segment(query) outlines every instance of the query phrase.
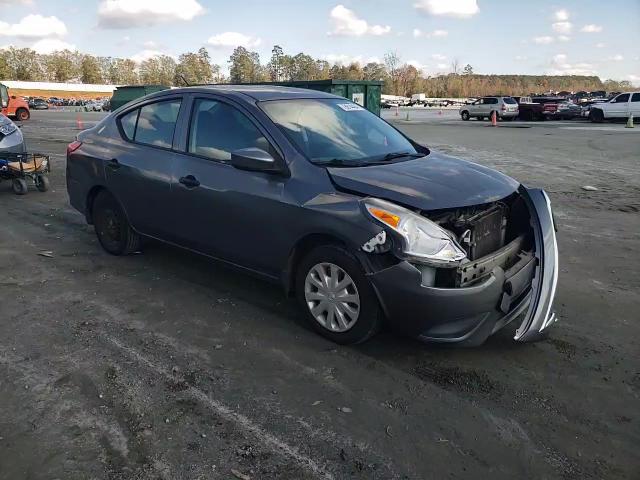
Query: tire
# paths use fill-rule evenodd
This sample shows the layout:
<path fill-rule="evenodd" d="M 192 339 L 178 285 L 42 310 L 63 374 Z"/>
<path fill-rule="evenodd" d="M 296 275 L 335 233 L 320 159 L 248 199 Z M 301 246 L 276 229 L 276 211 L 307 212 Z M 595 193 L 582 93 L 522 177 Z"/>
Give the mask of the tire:
<path fill-rule="evenodd" d="M 49 190 L 50 188 L 50 183 L 48 177 L 45 175 L 40 174 L 35 176 L 35 184 L 37 189 L 41 192 L 45 192 Z"/>
<path fill-rule="evenodd" d="M 331 245 L 317 247 L 304 257 L 298 266 L 296 276 L 296 296 L 308 323 L 319 334 L 336 343 L 345 345 L 362 343 L 378 332 L 382 324 L 383 315 L 377 297 L 358 260 L 342 247 Z M 337 284 L 347 284 L 344 288 L 331 294 L 331 290 L 326 288 L 335 277 Z M 317 275 L 319 270 L 324 272 L 328 278 L 326 283 Z M 321 308 L 317 313 L 319 320 L 311 311 L 312 305 Z M 321 310 L 322 297 L 327 299 L 326 311 Z M 339 298 L 348 298 L 354 301 L 341 302 Z M 328 311 L 335 308 L 333 315 Z"/>
<path fill-rule="evenodd" d="M 16 119 L 19 121 L 26 121 L 30 119 L 30 111 L 24 108 L 19 108 L 16 112 Z"/>
<path fill-rule="evenodd" d="M 115 198 L 109 192 L 102 190 L 96 197 L 93 203 L 92 214 L 96 234 L 101 245 L 108 253 L 118 256 L 130 254 L 139 250 L 141 242 L 140 235 L 135 232 L 131 227 L 124 211 Z"/>
<path fill-rule="evenodd" d="M 594 123 L 602 123 L 604 120 L 604 115 L 601 109 L 591 109 L 589 116 L 590 121 Z"/>
<path fill-rule="evenodd" d="M 24 195 L 28 193 L 28 186 L 26 181 L 22 178 L 14 178 L 12 181 L 12 186 L 13 192 L 17 195 Z"/>
<path fill-rule="evenodd" d="M 461 113 L 461 117 L 463 121 L 468 121 L 470 119 L 470 115 L 468 111 L 464 111 Z"/>

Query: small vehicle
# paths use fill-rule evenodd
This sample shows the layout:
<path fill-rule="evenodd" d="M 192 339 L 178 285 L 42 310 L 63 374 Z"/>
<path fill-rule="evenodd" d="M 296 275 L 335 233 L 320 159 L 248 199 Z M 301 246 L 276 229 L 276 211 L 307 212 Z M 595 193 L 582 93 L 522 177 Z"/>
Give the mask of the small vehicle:
<path fill-rule="evenodd" d="M 49 156 L 37 153 L 14 153 L 0 152 L 0 181 L 4 180 L 8 180 L 12 182 L 12 189 L 16 195 L 24 195 L 28 193 L 28 185 L 27 180 L 31 181 L 40 192 L 46 192 L 50 187 L 48 176 L 50 169 L 50 161 Z"/>
<path fill-rule="evenodd" d="M 41 98 L 34 98 L 36 99 L 32 99 L 29 103 L 29 107 L 32 109 L 37 110 L 47 110 L 49 109 L 49 105 L 46 100 L 45 100 Z"/>
<path fill-rule="evenodd" d="M 513 97 L 517 102 L 519 111 L 518 118 L 525 121 L 544 120 L 543 109 L 542 105 L 534 102 L 530 96 L 517 96 Z"/>
<path fill-rule="evenodd" d="M 517 318 L 516 341 L 538 340 L 556 319 L 552 306 L 559 272 L 555 230 L 549 199 L 542 190 L 529 188 L 495 170 L 433 151 L 411 139 L 374 114 L 347 99 L 319 91 L 275 86 L 213 85 L 173 89 L 142 97 L 113 112 L 91 129 L 83 131 L 67 149 L 67 189 L 71 204 L 94 226 L 100 244 L 110 254 L 122 256 L 139 250 L 142 237 L 150 237 L 212 257 L 280 284 L 286 293 L 295 296 L 310 327 L 336 343 L 349 344 L 367 341 L 385 322 L 392 328 L 425 341 L 477 345 Z"/>
<path fill-rule="evenodd" d="M 495 112 L 497 120 L 511 120 L 518 116 L 519 111 L 517 102 L 511 96 L 487 96 L 479 99 L 469 105 L 465 105 L 461 106 L 459 112 L 462 120 L 468 120 L 471 118 L 475 118 L 479 120 L 486 118 L 490 119 Z"/>
<path fill-rule="evenodd" d="M 8 117 L 12 117 L 19 121 L 25 121 L 29 120 L 30 116 L 29 104 L 23 98 L 10 95 L 8 89 L 5 85 L 0 83 L 1 113 Z"/>
<path fill-rule="evenodd" d="M 640 117 L 640 91 L 628 92 L 619 94 L 607 102 L 599 103 L 591 107 L 589 114 L 589 118 L 592 122 L 599 123 L 609 119 L 626 119 L 631 115 L 636 118 Z"/>

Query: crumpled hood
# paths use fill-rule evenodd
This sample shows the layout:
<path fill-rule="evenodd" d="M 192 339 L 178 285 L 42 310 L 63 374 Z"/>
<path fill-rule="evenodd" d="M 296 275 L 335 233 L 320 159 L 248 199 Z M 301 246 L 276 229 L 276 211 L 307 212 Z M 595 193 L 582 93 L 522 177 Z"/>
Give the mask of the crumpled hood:
<path fill-rule="evenodd" d="M 463 207 L 493 202 L 507 197 L 518 189 L 519 183 L 498 171 L 467 161 L 437 153 L 432 151 L 428 156 L 407 161 L 383 165 L 349 168 L 327 168 L 332 180 L 339 189 L 360 194 L 389 200 L 422 210 L 434 210 Z"/>

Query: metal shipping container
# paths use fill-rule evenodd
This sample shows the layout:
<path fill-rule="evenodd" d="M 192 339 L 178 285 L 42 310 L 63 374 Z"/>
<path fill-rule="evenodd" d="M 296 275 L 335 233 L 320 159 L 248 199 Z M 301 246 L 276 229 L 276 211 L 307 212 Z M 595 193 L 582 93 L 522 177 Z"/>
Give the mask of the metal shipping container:
<path fill-rule="evenodd" d="M 131 86 L 121 86 L 116 88 L 111 99 L 111 111 L 113 111 L 125 104 L 149 94 L 168 89 L 169 87 L 161 85 L 133 85 Z"/>
<path fill-rule="evenodd" d="M 328 79 L 326 80 L 302 81 L 280 82 L 267 82 L 262 84 L 276 85 L 311 89 L 333 94 L 347 98 L 364 107 L 376 115 L 380 115 L 381 105 L 381 101 L 382 81 L 367 81 L 345 80 Z"/>

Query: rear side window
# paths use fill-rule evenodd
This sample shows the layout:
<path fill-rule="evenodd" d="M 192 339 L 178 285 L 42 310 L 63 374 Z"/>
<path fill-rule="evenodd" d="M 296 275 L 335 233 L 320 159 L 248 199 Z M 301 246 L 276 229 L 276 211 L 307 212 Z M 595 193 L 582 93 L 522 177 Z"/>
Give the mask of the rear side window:
<path fill-rule="evenodd" d="M 504 97 L 504 103 L 509 104 L 517 104 L 516 100 L 510 97 Z"/>
<path fill-rule="evenodd" d="M 631 102 L 640 102 L 640 93 L 635 93 L 632 95 Z"/>
<path fill-rule="evenodd" d="M 120 123 L 123 131 L 125 135 L 129 140 L 133 141 L 134 139 L 135 129 L 138 117 L 139 109 L 137 109 L 128 113 L 120 118 Z"/>
<path fill-rule="evenodd" d="M 629 94 L 621 94 L 623 95 L 619 95 L 614 101 L 616 103 L 625 103 L 629 101 Z"/>
<path fill-rule="evenodd" d="M 179 111 L 180 110 L 181 100 L 171 100 L 169 101 L 159 102 L 146 105 L 122 116 L 119 120 L 121 128 L 127 139 L 140 143 L 165 148 L 171 148 L 173 143 L 173 138 Z"/>
<path fill-rule="evenodd" d="M 258 148 L 274 154 L 268 141 L 248 117 L 234 107 L 222 102 L 206 99 L 199 99 L 195 102 L 191 120 L 188 149 L 190 153 L 220 161 L 230 161 L 232 151 L 248 148 Z"/>
<path fill-rule="evenodd" d="M 498 99 L 496 98 L 485 98 L 483 103 L 486 104 L 496 104 L 498 103 Z"/>

